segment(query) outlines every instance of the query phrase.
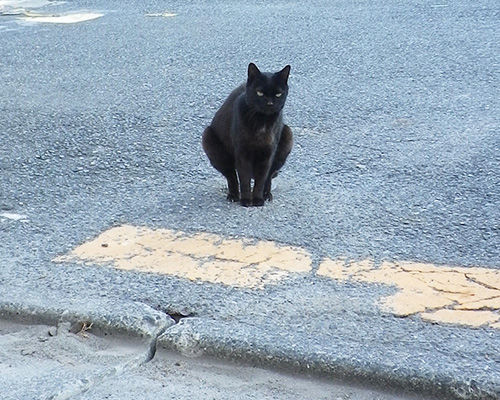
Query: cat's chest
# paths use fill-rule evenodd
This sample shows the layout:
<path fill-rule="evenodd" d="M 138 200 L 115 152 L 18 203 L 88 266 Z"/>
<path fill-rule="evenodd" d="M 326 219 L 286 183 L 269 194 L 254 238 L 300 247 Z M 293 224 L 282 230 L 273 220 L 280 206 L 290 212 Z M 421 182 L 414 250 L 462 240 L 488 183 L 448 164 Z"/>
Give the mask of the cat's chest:
<path fill-rule="evenodd" d="M 257 126 L 251 134 L 251 138 L 249 138 L 253 143 L 256 147 L 267 146 L 273 146 L 277 142 L 278 138 L 278 129 L 274 124 L 270 126 L 269 125 Z"/>
<path fill-rule="evenodd" d="M 273 129 L 265 125 L 256 128 L 255 135 L 260 136 L 274 135 L 273 134 Z"/>

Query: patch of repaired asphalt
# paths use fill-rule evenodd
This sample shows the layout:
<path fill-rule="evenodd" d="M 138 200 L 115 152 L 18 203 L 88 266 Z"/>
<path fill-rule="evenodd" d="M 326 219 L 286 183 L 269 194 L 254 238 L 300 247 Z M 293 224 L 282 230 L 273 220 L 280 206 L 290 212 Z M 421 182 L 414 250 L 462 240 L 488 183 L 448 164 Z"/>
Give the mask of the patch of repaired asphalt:
<path fill-rule="evenodd" d="M 280 244 L 270 241 L 228 238 L 208 233 L 189 233 L 178 231 L 125 225 L 108 229 L 96 238 L 55 259 L 56 262 L 79 262 L 113 266 L 119 269 L 170 275 L 195 281 L 201 281 L 243 288 L 258 289 L 270 284 L 277 284 L 284 279 L 299 274 L 313 274 L 311 254 L 299 247 Z M 352 281 L 395 286 L 399 291 L 394 295 L 381 299 L 379 303 L 383 310 L 399 316 L 419 315 L 426 321 L 476 327 L 485 326 L 500 330 L 500 270 L 484 268 L 447 267 L 413 262 L 383 262 L 378 266 L 371 260 L 355 261 L 325 258 L 319 265 L 317 275 L 342 282 Z"/>

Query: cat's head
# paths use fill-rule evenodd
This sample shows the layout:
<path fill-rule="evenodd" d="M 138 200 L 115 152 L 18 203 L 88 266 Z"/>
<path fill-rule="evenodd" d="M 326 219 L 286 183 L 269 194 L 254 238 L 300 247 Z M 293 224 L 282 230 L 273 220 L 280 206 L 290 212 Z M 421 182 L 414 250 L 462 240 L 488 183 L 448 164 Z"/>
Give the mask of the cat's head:
<path fill-rule="evenodd" d="M 287 82 L 290 71 L 290 66 L 288 65 L 278 72 L 274 73 L 264 73 L 259 70 L 255 64 L 250 63 L 248 67 L 248 77 L 246 87 L 246 100 L 248 105 L 259 112 L 270 115 L 280 112 L 285 103 L 288 92 L 288 86 Z"/>

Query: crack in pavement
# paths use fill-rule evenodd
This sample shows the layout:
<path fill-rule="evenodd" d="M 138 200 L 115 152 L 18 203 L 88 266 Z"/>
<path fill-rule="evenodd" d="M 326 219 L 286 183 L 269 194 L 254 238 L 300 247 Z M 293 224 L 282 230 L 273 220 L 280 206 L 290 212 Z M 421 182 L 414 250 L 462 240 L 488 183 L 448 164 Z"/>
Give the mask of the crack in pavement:
<path fill-rule="evenodd" d="M 499 287 L 492 286 L 487 284 L 483 282 L 478 279 L 471 276 L 467 273 L 465 273 L 465 277 L 470 281 L 474 283 L 484 287 L 488 289 L 495 290 L 499 290 Z"/>
<path fill-rule="evenodd" d="M 166 315 L 168 319 L 174 320 L 174 324 L 165 323 L 157 327 L 156 332 L 152 334 L 150 339 L 146 344 L 146 351 L 142 354 L 127 361 L 116 365 L 111 366 L 98 373 L 91 374 L 79 380 L 65 384 L 63 388 L 56 393 L 47 397 L 48 400 L 67 400 L 83 394 L 104 384 L 109 380 L 118 377 L 134 370 L 154 360 L 156 355 L 159 338 L 184 319 L 195 316 L 193 314 L 185 315 L 179 312 L 158 310 Z M 57 324 L 57 331 L 66 328 L 71 325 L 67 322 Z M 85 322 L 82 327 L 87 327 L 86 332 L 90 331 L 94 322 Z M 74 331 L 75 324 L 71 324 L 73 328 L 65 329 L 68 332 Z"/>
<path fill-rule="evenodd" d="M 97 373 L 93 373 L 86 376 L 75 381 L 67 383 L 56 393 L 47 397 L 48 400 L 67 400 L 77 396 L 82 395 L 90 390 L 98 387 L 110 379 L 118 377 L 143 365 L 150 362 L 154 359 L 156 353 L 158 338 L 168 329 L 169 325 L 160 328 L 156 334 L 152 336 L 148 343 L 146 343 L 146 352 L 125 362 L 105 368 L 104 370 Z M 61 328 L 58 325 L 58 330 Z"/>

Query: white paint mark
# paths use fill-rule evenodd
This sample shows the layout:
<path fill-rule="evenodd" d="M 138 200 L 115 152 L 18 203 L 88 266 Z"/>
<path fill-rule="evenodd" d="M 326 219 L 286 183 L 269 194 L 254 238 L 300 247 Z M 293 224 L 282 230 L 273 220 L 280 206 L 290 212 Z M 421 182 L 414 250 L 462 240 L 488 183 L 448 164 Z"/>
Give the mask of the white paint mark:
<path fill-rule="evenodd" d="M 174 13 L 164 12 L 162 13 L 149 13 L 144 15 L 147 17 L 173 17 L 178 15 Z"/>
<path fill-rule="evenodd" d="M 13 213 L 12 213 L 5 212 L 0 214 L 0 217 L 16 221 L 25 222 L 29 221 L 28 220 L 28 218 L 26 215 Z"/>
<path fill-rule="evenodd" d="M 46 0 L 0 0 L 0 11 L 2 8 L 11 7 L 15 7 L 24 8 L 28 7 L 33 8 L 43 7 L 47 5 L 53 4 L 53 2 Z M 58 4 L 62 4 L 60 3 L 58 2 Z"/>
<path fill-rule="evenodd" d="M 50 15 L 27 13 L 20 18 L 27 21 L 42 23 L 69 24 L 90 21 L 101 17 L 105 14 L 98 13 L 86 12 L 81 12 L 79 13 L 54 15 Z"/>

